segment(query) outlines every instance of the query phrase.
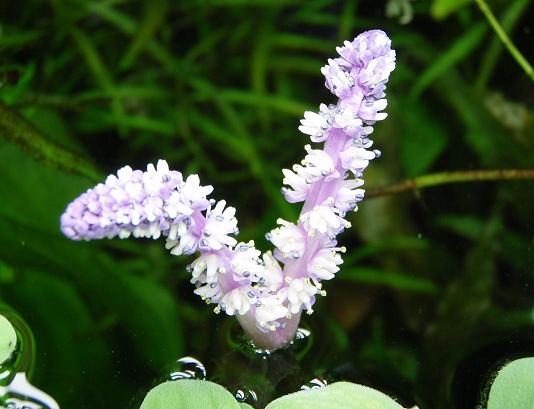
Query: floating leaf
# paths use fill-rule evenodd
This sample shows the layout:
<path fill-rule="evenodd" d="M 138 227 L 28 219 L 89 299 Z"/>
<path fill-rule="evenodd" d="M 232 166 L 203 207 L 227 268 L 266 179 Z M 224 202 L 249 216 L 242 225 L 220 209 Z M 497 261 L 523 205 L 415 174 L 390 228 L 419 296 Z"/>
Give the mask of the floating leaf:
<path fill-rule="evenodd" d="M 219 385 L 208 381 L 194 380 L 179 380 L 181 381 L 167 382 L 159 385 L 150 391 L 145 398 L 140 409 L 167 409 L 171 408 L 176 409 L 235 409 L 246 408 L 246 406 L 240 406 L 231 394 L 226 389 Z"/>
<path fill-rule="evenodd" d="M 488 400 L 488 409 L 499 409 L 503 408 L 512 409 L 529 409 L 533 407 L 534 397 L 534 357 L 529 357 L 515 360 L 505 366 L 500 370 L 491 387 Z"/>
<path fill-rule="evenodd" d="M 383 393 L 374 389 L 361 385 L 344 382 L 338 382 L 319 389 L 312 389 L 298 392 L 284 396 L 274 401 L 268 405 L 266 409 L 329 409 L 333 408 L 354 409 L 403 409 L 400 405 L 391 398 Z"/>
<path fill-rule="evenodd" d="M 14 351 L 16 346 L 17 340 L 16 333 L 12 325 L 4 316 L 0 315 L 0 365 L 6 361 L 10 358 Z"/>

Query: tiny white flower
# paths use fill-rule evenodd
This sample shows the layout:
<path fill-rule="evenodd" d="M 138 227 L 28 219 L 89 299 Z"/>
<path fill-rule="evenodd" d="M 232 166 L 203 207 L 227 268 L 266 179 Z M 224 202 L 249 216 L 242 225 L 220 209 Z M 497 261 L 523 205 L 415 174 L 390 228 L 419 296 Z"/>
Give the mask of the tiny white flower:
<path fill-rule="evenodd" d="M 190 226 L 186 220 L 181 220 L 177 223 L 173 224 L 170 228 L 165 247 L 174 255 L 191 254 L 197 250 L 198 246 L 198 238 L 191 232 Z"/>
<path fill-rule="evenodd" d="M 274 257 L 270 251 L 263 254 L 264 269 L 262 277 L 260 279 L 261 285 L 265 287 L 270 291 L 277 291 L 280 287 L 283 281 L 283 272 L 278 262 Z"/>
<path fill-rule="evenodd" d="M 203 253 L 191 263 L 190 268 L 192 274 L 192 278 L 198 279 L 202 273 L 206 273 L 205 279 L 207 283 L 211 283 L 216 282 L 218 274 L 222 274 L 226 273 L 226 269 L 225 262 L 224 258 L 218 253 Z"/>
<path fill-rule="evenodd" d="M 387 117 L 387 113 L 380 112 L 387 107 L 387 99 L 380 99 L 375 101 L 371 99 L 363 102 L 360 107 L 358 114 L 362 120 L 367 121 L 376 121 L 383 120 Z"/>
<path fill-rule="evenodd" d="M 131 179 L 133 175 L 133 171 L 131 167 L 129 166 L 124 166 L 124 167 L 118 170 L 117 172 L 117 176 L 120 182 L 124 184 L 128 183 Z"/>
<path fill-rule="evenodd" d="M 284 298 L 278 295 L 267 294 L 259 299 L 259 306 L 256 307 L 255 312 L 255 318 L 261 328 L 269 328 L 276 329 L 277 327 L 274 323 L 275 321 L 287 316 L 288 312 L 288 308 L 284 305 Z"/>
<path fill-rule="evenodd" d="M 354 80 L 343 68 L 339 66 L 336 60 L 328 59 L 328 64 L 320 69 L 324 76 L 325 74 L 327 88 L 333 93 L 340 98 L 346 98 L 350 96 L 351 89 L 354 85 Z"/>
<path fill-rule="evenodd" d="M 255 294 L 249 287 L 245 286 L 243 287 L 236 288 L 225 294 L 222 298 L 219 305 L 229 315 L 243 315 L 247 313 L 250 309 L 252 304 L 256 303 L 257 299 Z"/>
<path fill-rule="evenodd" d="M 292 223 L 290 223 L 282 219 L 278 219 L 277 222 L 280 226 L 274 229 L 267 235 L 269 240 L 278 248 L 280 255 L 284 258 L 292 257 L 297 258 L 301 257 L 304 252 L 306 244 L 306 238 L 305 233 L 302 228 Z"/>
<path fill-rule="evenodd" d="M 287 300 L 289 312 L 296 315 L 302 308 L 310 310 L 315 301 L 315 296 L 319 289 L 314 285 L 313 285 L 309 279 L 303 279 L 299 278 L 290 280 L 288 285 L 279 291 L 280 296 Z"/>
<path fill-rule="evenodd" d="M 304 178 L 296 173 L 292 171 L 287 169 L 283 169 L 282 171 L 284 175 L 283 183 L 291 187 L 292 190 L 285 188 L 283 190 L 285 197 L 288 202 L 293 203 L 304 201 L 311 187 L 311 181 L 308 181 Z"/>
<path fill-rule="evenodd" d="M 201 186 L 199 177 L 195 174 L 188 176 L 184 183 L 180 187 L 181 200 L 184 205 L 188 206 L 193 209 L 203 206 L 207 202 L 206 197 L 208 195 L 213 191 L 213 187 L 211 185 L 205 186 Z"/>
<path fill-rule="evenodd" d="M 351 210 L 356 211 L 358 207 L 357 203 L 363 199 L 365 193 L 364 189 L 357 188 L 363 185 L 363 179 L 349 179 L 341 182 L 338 192 L 335 198 L 334 206 L 338 209 L 344 212 Z"/>
<path fill-rule="evenodd" d="M 344 252 L 346 248 L 341 248 L 324 248 L 319 250 L 314 256 L 310 263 L 309 272 L 312 279 L 319 280 L 331 280 L 339 270 L 338 265 L 344 263 L 339 253 L 340 252 Z"/>
<path fill-rule="evenodd" d="M 355 146 L 351 146 L 340 153 L 341 162 L 343 167 L 348 170 L 352 171 L 356 175 L 360 175 L 363 171 L 369 164 L 369 161 L 373 159 L 377 156 L 374 151 L 370 151 L 360 147 Z"/>
<path fill-rule="evenodd" d="M 215 282 L 211 283 L 207 283 L 195 289 L 194 293 L 198 295 L 205 301 L 209 303 L 214 302 L 218 302 L 221 300 L 222 294 L 220 286 Z"/>
<path fill-rule="evenodd" d="M 206 223 L 204 227 L 200 241 L 200 245 L 215 250 L 221 250 L 225 246 L 234 246 L 238 240 L 228 235 L 237 232 L 237 220 L 234 215 L 236 211 L 234 207 L 227 207 L 225 210 L 226 201 L 220 200 L 213 209 L 209 208 L 206 213 Z"/>
<path fill-rule="evenodd" d="M 193 213 L 193 209 L 191 207 L 184 204 L 181 199 L 182 196 L 180 192 L 176 191 L 173 191 L 165 202 L 165 206 L 164 209 L 168 216 L 172 219 L 174 219 L 180 216 L 189 216 Z"/>
<path fill-rule="evenodd" d="M 257 282 L 259 278 L 263 276 L 265 267 L 262 264 L 260 258 L 261 252 L 253 246 L 253 242 L 247 243 L 240 243 L 235 246 L 231 262 L 231 265 L 237 280 L 244 280 Z"/>
<path fill-rule="evenodd" d="M 339 210 L 327 204 L 315 206 L 312 210 L 301 215 L 300 219 L 309 235 L 313 235 L 317 232 L 321 234 L 334 235 L 340 232 L 345 227 L 349 226 L 348 222 L 338 215 Z"/>
<path fill-rule="evenodd" d="M 315 181 L 321 178 L 325 178 L 328 180 L 333 177 L 339 176 L 337 172 L 334 175 L 335 167 L 332 158 L 324 150 L 312 149 L 310 145 L 306 145 L 305 148 L 307 154 L 302 162 L 305 167 L 300 169 L 299 174 L 306 179 Z"/>

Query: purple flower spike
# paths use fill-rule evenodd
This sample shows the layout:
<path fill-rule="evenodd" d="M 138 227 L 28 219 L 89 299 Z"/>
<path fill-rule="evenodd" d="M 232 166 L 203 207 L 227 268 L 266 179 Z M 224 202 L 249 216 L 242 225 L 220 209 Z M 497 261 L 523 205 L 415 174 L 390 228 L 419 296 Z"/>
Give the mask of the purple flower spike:
<path fill-rule="evenodd" d="M 235 208 L 226 206 L 224 199 L 218 202 L 206 197 L 213 191 L 212 186 L 201 186 L 197 174 L 184 179 L 180 172 L 170 171 L 166 161 L 159 161 L 156 167 L 149 164 L 145 172 L 125 167 L 79 197 L 69 205 L 61 218 L 61 229 L 66 236 L 74 240 L 86 240 L 119 237 L 166 238 L 166 247 L 174 255 L 199 253 L 197 257 L 188 267 L 196 294 L 209 304 L 215 304 L 214 311 L 234 315 L 259 348 L 277 349 L 292 341 L 303 310 L 311 315 L 317 295 L 325 296 L 321 281 L 333 279 L 340 268 L 345 248 L 337 245 L 336 236 L 351 225 L 345 218 L 347 211 L 356 210 L 364 195 L 362 175 L 370 161 L 380 156 L 379 150 L 370 150 L 373 143 L 369 138 L 375 122 L 387 118 L 383 111 L 387 105 L 384 93 L 389 76 L 395 66 L 395 52 L 387 35 L 379 30 L 370 30 L 337 48 L 340 57 L 330 60 L 321 70 L 326 79 L 326 87 L 339 98 L 336 104 L 321 104 L 318 113 L 306 112 L 299 128 L 315 143 L 324 143 L 322 149 L 305 145 L 306 155 L 301 163 L 283 171 L 285 187 L 281 189 L 289 203 L 304 202 L 299 219 L 295 224 L 279 218 L 278 227 L 265 235 L 275 247 L 274 252 L 260 253 L 251 242 L 238 242 L 234 237 L 238 232 Z"/>
<path fill-rule="evenodd" d="M 199 213 L 209 207 L 210 203 L 206 197 L 214 189 L 210 186 L 200 186 L 198 176 L 192 175 L 184 181 L 180 172 L 170 171 L 166 162 L 160 159 L 155 168 L 151 163 L 145 172 L 138 170 L 133 170 L 128 166 L 121 168 L 116 175 L 111 175 L 102 183 L 84 193 L 68 206 L 61 218 L 61 227 L 64 234 L 74 240 L 87 240 L 118 237 L 126 239 L 128 236 L 158 238 L 162 235 L 168 236 L 170 231 L 176 229 L 180 222 L 194 224 Z"/>

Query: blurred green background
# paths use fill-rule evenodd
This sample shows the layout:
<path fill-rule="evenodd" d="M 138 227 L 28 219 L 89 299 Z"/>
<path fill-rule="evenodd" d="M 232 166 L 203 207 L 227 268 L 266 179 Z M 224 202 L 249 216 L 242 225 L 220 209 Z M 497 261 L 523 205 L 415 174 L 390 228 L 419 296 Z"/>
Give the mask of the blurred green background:
<path fill-rule="evenodd" d="M 161 241 L 70 242 L 59 233 L 59 215 L 73 198 L 126 163 L 140 169 L 162 157 L 184 174 L 198 172 L 204 184 L 213 184 L 216 198 L 224 198 L 238 209 L 242 240 L 254 239 L 262 250 L 270 248 L 262 235 L 274 226 L 277 216 L 295 220 L 300 206 L 285 203 L 280 193 L 282 169 L 301 159 L 307 138 L 296 130 L 304 111 L 334 99 L 325 89 L 320 69 L 341 42 L 367 29 L 380 28 L 390 34 L 399 59 L 388 88 L 389 118 L 375 127 L 374 140 L 384 155 L 367 170 L 367 189 L 430 173 L 477 169 L 534 168 L 533 84 L 502 45 L 474 2 L 467 0 L 342 0 L 144 0 L 1 1 L 0 7 L 0 301 L 29 321 L 37 343 L 35 383 L 55 397 L 64 408 L 136 407 L 138 400 L 176 358 L 190 354 L 205 362 L 209 375 L 227 385 L 241 382 L 247 366 L 228 341 L 239 334 L 233 319 L 215 315 L 192 292 L 184 266 L 191 259 L 169 256 Z M 311 349 L 298 358 L 302 378 L 318 376 L 357 381 L 382 389 L 421 409 L 473 408 L 484 393 L 483 385 L 495 367 L 514 356 L 534 354 L 534 181 L 505 181 L 456 184 L 366 200 L 350 218 L 354 226 L 340 239 L 349 249 L 341 272 L 325 286 L 330 295 L 317 301 L 315 314 L 303 323 L 315 333 Z M 489 4 L 519 49 L 532 61 L 533 11 L 529 0 L 494 0 Z"/>

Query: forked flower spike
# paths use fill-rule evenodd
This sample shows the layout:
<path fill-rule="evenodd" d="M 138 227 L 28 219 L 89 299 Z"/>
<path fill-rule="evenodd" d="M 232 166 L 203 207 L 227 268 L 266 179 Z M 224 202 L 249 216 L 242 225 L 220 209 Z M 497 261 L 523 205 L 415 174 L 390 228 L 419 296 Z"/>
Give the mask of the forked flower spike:
<path fill-rule="evenodd" d="M 196 294 L 215 306 L 213 311 L 236 315 L 241 325 L 259 348 L 278 349 L 293 340 L 302 311 L 312 314 L 316 295 L 326 295 L 320 282 L 332 279 L 339 270 L 345 248 L 337 246 L 336 236 L 351 224 L 344 218 L 349 210 L 355 210 L 364 196 L 362 175 L 370 160 L 380 156 L 379 150 L 371 150 L 372 142 L 369 138 L 375 122 L 385 119 L 385 88 L 391 72 L 395 67 L 395 51 L 391 50 L 391 41 L 382 30 L 370 30 L 337 48 L 339 57 L 332 59 L 321 70 L 326 79 L 325 85 L 338 99 L 337 104 L 321 105 L 318 112 L 305 112 L 299 130 L 308 135 L 313 143 L 323 143 L 318 149 L 306 144 L 306 155 L 302 163 L 283 170 L 285 186 L 282 191 L 289 203 L 304 202 L 301 214 L 296 224 L 279 218 L 277 227 L 266 235 L 276 250 L 262 254 L 255 247 L 253 242 L 238 242 L 234 237 L 238 232 L 235 208 L 227 206 L 225 200 L 217 201 L 207 198 L 213 189 L 209 186 L 201 186 L 197 174 L 184 179 L 181 173 L 169 170 L 167 163 L 161 160 L 154 166 L 150 164 L 144 172 L 126 166 L 97 186 L 83 194 L 68 206 L 61 218 L 62 231 L 67 237 L 76 240 L 137 237 L 166 238 L 166 247 L 175 255 L 199 253 L 197 258 L 188 267 Z"/>

